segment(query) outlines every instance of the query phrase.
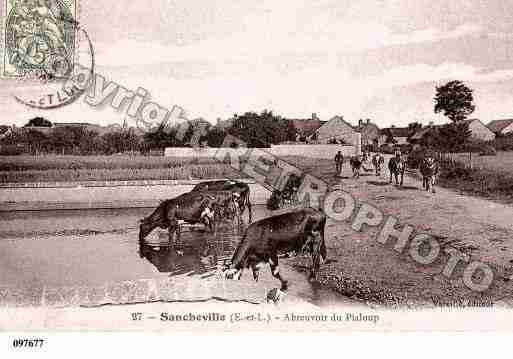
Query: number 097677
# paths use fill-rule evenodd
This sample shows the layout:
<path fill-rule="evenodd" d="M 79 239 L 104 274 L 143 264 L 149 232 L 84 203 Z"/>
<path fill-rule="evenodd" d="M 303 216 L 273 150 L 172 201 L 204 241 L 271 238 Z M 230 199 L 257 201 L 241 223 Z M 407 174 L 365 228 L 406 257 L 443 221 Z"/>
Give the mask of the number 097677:
<path fill-rule="evenodd" d="M 44 340 L 42 339 L 14 339 L 12 343 L 13 347 L 16 348 L 40 348 L 44 345 Z"/>

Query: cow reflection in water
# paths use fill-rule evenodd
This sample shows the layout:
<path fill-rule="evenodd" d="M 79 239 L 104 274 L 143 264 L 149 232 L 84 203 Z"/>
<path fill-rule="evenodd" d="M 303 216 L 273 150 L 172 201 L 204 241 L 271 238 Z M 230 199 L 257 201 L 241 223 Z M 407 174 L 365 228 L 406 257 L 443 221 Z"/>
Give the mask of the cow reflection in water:
<path fill-rule="evenodd" d="M 208 273 L 214 274 L 218 266 L 218 256 L 214 247 L 205 243 L 202 248 L 183 248 L 180 254 L 178 253 L 169 246 L 157 247 L 144 244 L 140 244 L 139 249 L 139 254 L 141 258 L 145 258 L 156 267 L 159 272 L 168 273 L 172 276 L 183 275 L 200 275 Z"/>

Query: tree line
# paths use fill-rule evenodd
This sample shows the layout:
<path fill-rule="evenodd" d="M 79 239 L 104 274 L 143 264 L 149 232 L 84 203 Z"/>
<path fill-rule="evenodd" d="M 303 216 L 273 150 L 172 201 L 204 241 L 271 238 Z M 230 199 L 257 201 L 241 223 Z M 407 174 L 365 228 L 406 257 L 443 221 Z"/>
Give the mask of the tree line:
<path fill-rule="evenodd" d="M 27 153 L 34 154 L 49 153 L 83 155 L 104 154 L 109 155 L 117 153 L 135 152 L 145 154 L 155 150 L 160 151 L 167 147 L 188 147 L 199 146 L 218 147 L 222 146 L 226 135 L 230 134 L 246 142 L 249 147 L 265 147 L 285 141 L 295 139 L 296 133 L 290 122 L 266 110 L 260 113 L 248 112 L 242 115 L 235 115 L 228 120 L 229 126 L 222 128 L 213 125 L 202 119 L 193 120 L 188 123 L 170 127 L 160 126 L 150 131 L 142 132 L 132 128 L 124 129 L 120 128 L 100 135 L 97 131 L 80 126 L 71 126 L 53 127 L 50 121 L 41 117 L 32 118 L 21 130 L 14 131 L 0 140 L 0 154 L 16 154 Z M 41 127 L 47 127 L 47 131 L 40 130 Z"/>

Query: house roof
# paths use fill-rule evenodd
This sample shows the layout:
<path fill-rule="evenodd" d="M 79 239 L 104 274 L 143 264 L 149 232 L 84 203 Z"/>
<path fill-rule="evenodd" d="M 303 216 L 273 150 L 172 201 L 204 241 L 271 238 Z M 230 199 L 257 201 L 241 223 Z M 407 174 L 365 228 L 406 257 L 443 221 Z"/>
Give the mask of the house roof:
<path fill-rule="evenodd" d="M 495 133 L 499 133 L 504 129 L 510 125 L 513 124 L 513 119 L 503 119 L 499 120 L 494 120 L 489 123 L 486 127 Z"/>
<path fill-rule="evenodd" d="M 362 124 L 361 125 L 359 124 L 353 127 L 357 131 L 364 131 L 370 128 L 373 129 L 378 129 L 379 131 L 379 127 L 374 123 L 369 121 L 370 122 L 365 122 Z"/>
<path fill-rule="evenodd" d="M 0 135 L 2 135 L 10 130 L 10 127 L 9 126 L 1 125 L 0 126 Z"/>
<path fill-rule="evenodd" d="M 438 128 L 442 128 L 449 125 L 449 123 L 444 124 L 434 125 L 433 125 L 417 130 L 413 136 L 411 136 L 410 140 L 420 140 L 424 136 L 432 129 Z M 467 119 L 462 122 L 468 122 L 469 124 L 473 122 L 477 121 L 482 124 L 482 123 L 479 119 L 476 118 L 472 119 Z M 482 125 L 485 127 L 488 127 L 486 126 Z"/>
<path fill-rule="evenodd" d="M 321 121 L 317 119 L 289 119 L 292 123 L 297 132 L 301 135 L 307 137 L 311 135 L 319 128 L 323 125 Z"/>
<path fill-rule="evenodd" d="M 394 137 L 408 137 L 411 135 L 412 131 L 410 128 L 390 127 L 391 128 L 385 128 L 380 131 L 385 134 L 389 134 L 393 136 Z"/>
<path fill-rule="evenodd" d="M 410 140 L 419 140 L 423 138 L 428 132 L 434 128 L 436 126 L 432 126 L 428 127 L 425 127 L 420 129 L 413 134 L 413 136 L 411 136 Z"/>

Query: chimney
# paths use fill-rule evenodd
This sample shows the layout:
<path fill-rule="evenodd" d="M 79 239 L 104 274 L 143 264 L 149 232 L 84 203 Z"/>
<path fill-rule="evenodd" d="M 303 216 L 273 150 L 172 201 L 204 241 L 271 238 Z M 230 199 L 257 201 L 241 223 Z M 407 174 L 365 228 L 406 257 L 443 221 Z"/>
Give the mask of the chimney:
<path fill-rule="evenodd" d="M 361 119 L 360 118 L 358 125 L 360 127 L 364 126 L 363 125 L 363 122 L 365 122 Z"/>
<path fill-rule="evenodd" d="M 312 117 L 311 115 L 312 120 L 318 120 L 317 114 L 316 113 L 312 113 Z"/>
<path fill-rule="evenodd" d="M 219 126 L 221 122 L 221 118 L 218 117 L 217 120 L 217 126 Z"/>
<path fill-rule="evenodd" d="M 368 126 L 370 123 L 370 119 L 367 119 L 366 122 Z"/>

